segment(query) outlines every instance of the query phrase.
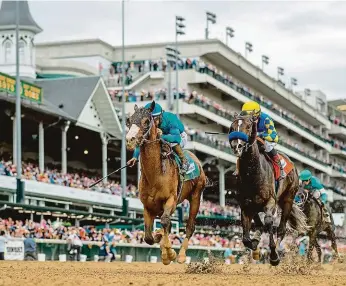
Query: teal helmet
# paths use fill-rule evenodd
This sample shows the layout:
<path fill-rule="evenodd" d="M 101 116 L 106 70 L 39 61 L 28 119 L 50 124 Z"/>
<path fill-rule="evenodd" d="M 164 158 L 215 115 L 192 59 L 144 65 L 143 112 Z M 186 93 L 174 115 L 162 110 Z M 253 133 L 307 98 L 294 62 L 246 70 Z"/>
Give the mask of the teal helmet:
<path fill-rule="evenodd" d="M 155 106 L 153 111 L 152 112 L 152 116 L 155 117 L 160 116 L 163 112 L 163 110 L 161 106 L 157 103 L 155 103 Z M 148 109 L 150 108 L 152 103 L 147 103 L 149 104 L 145 105 L 145 108 Z"/>
<path fill-rule="evenodd" d="M 302 181 L 307 181 L 311 179 L 312 175 L 312 173 L 308 170 L 306 169 L 304 170 L 300 173 L 299 178 Z"/>

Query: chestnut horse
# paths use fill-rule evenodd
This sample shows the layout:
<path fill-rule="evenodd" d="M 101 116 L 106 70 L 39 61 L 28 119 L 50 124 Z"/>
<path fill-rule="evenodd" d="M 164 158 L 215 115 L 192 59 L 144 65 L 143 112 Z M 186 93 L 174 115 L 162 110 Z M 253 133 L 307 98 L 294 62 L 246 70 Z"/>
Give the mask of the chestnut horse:
<path fill-rule="evenodd" d="M 252 220 L 262 223 L 258 215 L 261 211 L 265 213 L 264 222 L 264 230 L 269 232 L 270 262 L 274 266 L 279 264 L 280 260 L 274 238 L 274 231 L 273 226 L 275 214 L 281 211 L 281 215 L 280 222 L 277 233 L 277 241 L 279 242 L 285 237 L 287 221 L 292 228 L 300 233 L 305 232 L 308 228 L 305 215 L 293 202 L 299 187 L 299 180 L 296 167 L 280 182 L 276 195 L 276 185 L 272 163 L 267 160 L 266 155 L 261 152 L 257 140 L 257 127 L 256 118 L 252 115 L 239 116 L 235 113 L 234 120 L 229 130 L 230 138 L 230 145 L 235 155 L 239 158 L 238 192 L 238 198 L 241 209 L 241 220 L 243 231 L 243 242 L 245 246 L 257 252 L 260 234 L 258 231 L 253 239 L 250 238 L 250 231 Z"/>
<path fill-rule="evenodd" d="M 141 175 L 139 185 L 139 197 L 144 206 L 145 241 L 150 245 L 156 243 L 160 243 L 162 263 L 167 265 L 176 259 L 176 252 L 172 249 L 169 234 L 171 230 L 171 223 L 170 216 L 175 212 L 177 205 L 187 199 L 190 203 L 190 209 L 186 227 L 186 237 L 183 242 L 178 257 L 178 262 L 183 264 L 186 260 L 186 251 L 188 247 L 189 240 L 193 234 L 195 229 L 195 221 L 199 208 L 202 193 L 206 185 L 207 179 L 201 164 L 194 154 L 188 153 L 196 163 L 200 171 L 200 175 L 194 179 L 184 182 L 182 188 L 181 193 L 178 197 L 178 189 L 180 177 L 179 168 L 173 157 L 163 158 L 163 148 L 171 149 L 170 145 L 160 139 L 161 130 L 157 126 L 151 114 L 155 106 L 154 101 L 149 109 L 134 107 L 135 113 L 127 120 L 127 126 L 129 130 L 126 137 L 127 149 L 133 151 L 136 146 L 140 146 L 140 157 Z M 163 234 L 157 234 L 153 238 L 153 221 L 157 216 L 161 216 L 161 223 L 163 230 Z"/>

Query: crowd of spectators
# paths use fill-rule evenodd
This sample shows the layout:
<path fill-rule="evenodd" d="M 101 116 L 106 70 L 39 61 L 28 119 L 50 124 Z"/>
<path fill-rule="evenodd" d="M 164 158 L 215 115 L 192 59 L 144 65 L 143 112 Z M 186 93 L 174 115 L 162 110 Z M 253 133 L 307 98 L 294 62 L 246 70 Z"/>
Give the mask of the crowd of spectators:
<path fill-rule="evenodd" d="M 36 165 L 32 163 L 23 163 L 23 179 L 32 180 L 45 183 L 54 184 L 70 187 L 88 190 L 90 185 L 99 179 L 98 177 L 91 177 L 84 174 L 72 173 L 62 174 L 56 169 L 52 169 L 46 168 L 45 172 L 41 173 Z M 234 217 L 239 217 L 240 209 L 232 206 L 227 206 L 223 208 L 220 206 L 206 201 L 201 203 L 200 214 L 203 215 L 214 215 Z M 94 191 L 109 194 L 121 196 L 122 192 L 120 182 L 110 181 L 106 184 L 101 184 L 101 187 L 96 186 L 91 189 Z M 16 176 L 16 166 L 10 161 L 6 162 L 2 161 L 0 163 L 0 175 L 11 176 Z M 127 188 L 126 193 L 128 197 L 137 198 L 138 196 L 138 189 L 134 184 L 130 184 Z M 188 204 L 187 202 L 185 209 L 188 213 Z"/>
<path fill-rule="evenodd" d="M 9 218 L 5 219 L 0 218 L 0 231 L 5 231 L 6 235 L 10 237 L 24 238 L 26 234 L 31 234 L 33 238 L 40 239 L 58 239 L 67 240 L 72 234 L 76 234 L 81 241 L 105 242 L 118 244 L 119 243 L 144 244 L 144 230 L 136 230 L 132 231 L 126 230 L 108 228 L 98 229 L 93 226 L 76 227 L 70 226 L 58 221 L 53 222 L 49 219 L 36 222 L 29 220 L 22 221 Z M 190 245 L 194 245 L 214 247 L 225 247 L 230 241 L 230 239 L 212 231 L 196 231 L 196 232 L 189 242 Z M 180 245 L 184 237 L 184 233 L 170 234 L 171 242 L 175 245 Z"/>
<path fill-rule="evenodd" d="M 4 231 L 7 238 L 11 237 L 22 238 L 27 237 L 28 233 L 32 237 L 38 239 L 56 239 L 67 240 L 72 236 L 77 236 L 79 240 L 87 244 L 90 242 L 96 242 L 101 247 L 107 246 L 116 249 L 117 244 L 124 243 L 129 243 L 134 245 L 139 244 L 145 244 L 143 230 L 133 230 L 133 231 L 109 228 L 98 229 L 94 226 L 75 227 L 67 225 L 60 221 L 43 220 L 36 222 L 29 220 L 22 221 L 9 218 L 5 219 L 0 218 L 0 232 Z M 243 245 L 240 237 L 241 229 L 239 226 L 236 231 L 232 230 L 232 234 L 221 233 L 214 229 L 209 231 L 197 230 L 190 240 L 188 245 L 207 247 L 219 247 L 234 249 L 243 249 Z M 298 245 L 300 255 L 306 255 L 308 240 L 304 237 L 295 239 L 288 234 L 279 246 L 281 251 L 289 252 L 294 244 Z M 260 250 L 264 254 L 269 252 L 269 235 L 264 233 L 261 238 L 259 246 Z M 173 245 L 180 246 L 184 238 L 184 233 L 170 234 L 170 239 Z M 323 251 L 331 252 L 331 247 L 330 242 L 321 238 L 319 241 Z M 337 238 L 346 237 L 345 228 L 341 227 L 337 227 L 335 231 Z M 345 243 L 343 239 L 338 239 L 338 248 L 345 250 Z"/>

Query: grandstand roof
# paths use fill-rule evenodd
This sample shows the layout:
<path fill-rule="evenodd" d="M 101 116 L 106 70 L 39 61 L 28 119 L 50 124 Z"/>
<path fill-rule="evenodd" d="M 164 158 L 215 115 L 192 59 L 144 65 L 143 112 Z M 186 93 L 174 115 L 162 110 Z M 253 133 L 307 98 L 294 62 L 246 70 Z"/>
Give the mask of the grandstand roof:
<path fill-rule="evenodd" d="M 15 29 L 16 23 L 16 1 L 2 1 L 0 11 L 0 30 Z M 30 12 L 29 6 L 27 1 L 19 1 L 19 25 L 21 30 L 27 30 L 31 31 L 35 33 L 41 33 L 42 29 L 35 21 L 32 16 Z"/>
<path fill-rule="evenodd" d="M 20 101 L 22 102 L 22 106 L 32 109 L 36 111 L 48 114 L 58 117 L 60 117 L 59 116 L 63 118 L 71 121 L 75 121 L 75 119 L 70 116 L 65 112 L 63 110 L 56 106 L 48 100 L 45 99 L 43 103 L 39 104 L 31 102 L 31 101 L 24 100 Z M 15 103 L 16 97 L 5 92 L 0 91 L 0 99 L 10 102 Z"/>
<path fill-rule="evenodd" d="M 66 78 L 52 79 L 44 79 L 36 80 L 35 83 L 43 88 L 44 94 L 43 102 L 48 102 L 51 107 L 63 111 L 69 117 L 76 121 L 78 125 L 99 132 L 103 131 L 109 133 L 118 138 L 121 138 L 121 126 L 110 98 L 102 80 L 99 76 L 91 76 L 87 77 Z M 96 114 L 92 113 L 90 109 L 95 109 Z"/>
<path fill-rule="evenodd" d="M 59 105 L 63 104 L 63 110 L 71 117 L 77 120 L 86 103 L 90 97 L 100 79 L 98 76 L 94 76 L 90 77 L 86 77 L 55 79 L 44 79 L 36 80 L 35 83 L 43 88 L 44 92 L 44 101 L 48 101 L 52 103 L 55 107 L 59 107 Z"/>
<path fill-rule="evenodd" d="M 328 105 L 341 112 L 345 112 L 346 110 L 346 100 L 344 99 L 338 99 L 334 100 L 328 101 Z"/>

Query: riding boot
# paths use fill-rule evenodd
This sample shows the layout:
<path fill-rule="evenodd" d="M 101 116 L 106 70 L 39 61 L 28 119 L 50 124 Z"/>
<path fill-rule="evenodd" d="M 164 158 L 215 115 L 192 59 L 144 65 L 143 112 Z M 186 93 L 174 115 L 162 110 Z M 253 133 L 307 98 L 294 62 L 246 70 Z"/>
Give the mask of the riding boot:
<path fill-rule="evenodd" d="M 188 162 L 186 158 L 180 145 L 178 144 L 173 147 L 174 152 L 178 155 L 178 156 L 181 162 L 181 166 L 180 173 L 184 176 L 188 169 Z"/>
<path fill-rule="evenodd" d="M 236 164 L 236 168 L 234 172 L 233 173 L 234 176 L 238 176 L 239 172 L 239 159 L 237 159 Z"/>
<path fill-rule="evenodd" d="M 278 165 L 280 168 L 280 175 L 279 180 L 281 180 L 285 178 L 286 176 L 286 174 L 284 170 L 284 167 L 280 159 L 280 158 L 279 154 L 275 154 L 272 158 L 277 165 L 278 163 Z"/>

